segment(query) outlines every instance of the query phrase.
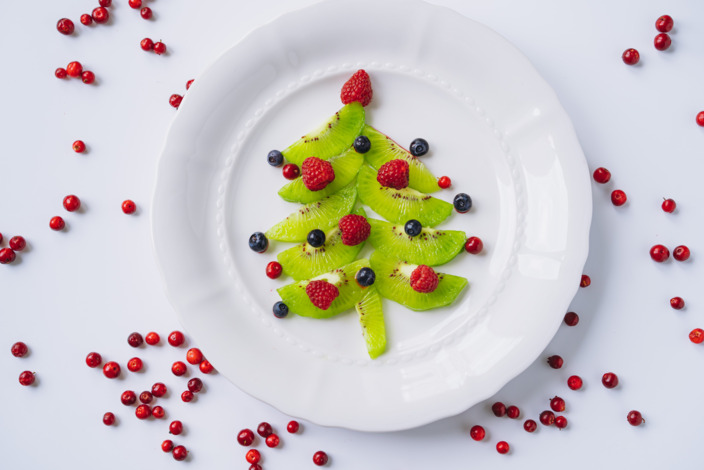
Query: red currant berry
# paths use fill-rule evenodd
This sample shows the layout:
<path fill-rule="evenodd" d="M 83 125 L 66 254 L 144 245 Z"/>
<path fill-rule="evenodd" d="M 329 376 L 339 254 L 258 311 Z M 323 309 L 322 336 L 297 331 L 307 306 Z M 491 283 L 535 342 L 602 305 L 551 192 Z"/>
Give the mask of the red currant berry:
<path fill-rule="evenodd" d="M 161 445 L 162 450 L 165 452 L 171 452 L 173 448 L 173 441 L 171 440 L 164 440 Z"/>
<path fill-rule="evenodd" d="M 494 415 L 498 417 L 502 417 L 506 415 L 506 406 L 501 402 L 495 402 L 492 406 L 491 408 Z"/>
<path fill-rule="evenodd" d="M 591 282 L 591 280 L 589 276 L 584 274 L 581 277 L 580 283 L 580 287 L 583 288 L 590 286 Z"/>
<path fill-rule="evenodd" d="M 689 337 L 690 341 L 696 344 L 701 344 L 704 340 L 704 331 L 700 328 L 696 328 L 689 333 Z"/>
<path fill-rule="evenodd" d="M 67 73 L 66 69 L 60 67 L 55 70 L 55 76 L 60 79 L 63 79 L 67 77 Z"/>
<path fill-rule="evenodd" d="M 563 365 L 563 359 L 558 355 L 554 355 L 547 358 L 547 362 L 550 367 L 554 369 L 560 369 Z"/>
<path fill-rule="evenodd" d="M 160 336 L 155 332 L 149 332 L 145 337 L 145 342 L 149 345 L 157 345 L 160 341 Z"/>
<path fill-rule="evenodd" d="M 194 365 L 200 364 L 203 360 L 203 355 L 199 348 L 192 348 L 187 351 L 186 358 L 188 363 Z"/>
<path fill-rule="evenodd" d="M 530 433 L 533 433 L 537 428 L 537 424 L 534 420 L 530 419 L 529 419 L 524 422 L 524 430 Z"/>
<path fill-rule="evenodd" d="M 289 180 L 293 180 L 299 177 L 300 173 L 299 167 L 295 164 L 289 163 L 282 168 L 282 172 L 284 177 Z"/>
<path fill-rule="evenodd" d="M 182 376 L 187 373 L 187 368 L 186 364 L 181 361 L 177 361 L 173 363 L 172 368 L 172 373 L 177 376 Z"/>
<path fill-rule="evenodd" d="M 141 359 L 137 357 L 133 357 L 128 361 L 127 366 L 129 371 L 134 372 L 138 372 L 142 369 L 143 365 L 143 363 Z"/>
<path fill-rule="evenodd" d="M 149 51 L 153 50 L 154 46 L 154 42 L 149 38 L 143 38 L 140 43 L 140 47 L 145 51 Z"/>
<path fill-rule="evenodd" d="M 151 415 L 151 408 L 147 405 L 143 404 L 136 407 L 135 414 L 138 419 L 143 420 L 149 418 Z"/>
<path fill-rule="evenodd" d="M 542 424 L 546 426 L 550 426 L 550 425 L 554 424 L 555 418 L 555 416 L 553 412 L 548 410 L 546 410 L 540 413 L 539 419 Z"/>
<path fill-rule="evenodd" d="M 593 178 L 596 182 L 600 184 L 604 184 L 608 182 L 611 178 L 611 174 L 609 170 L 605 168 L 601 167 L 600 167 L 595 170 L 593 174 Z"/>
<path fill-rule="evenodd" d="M 506 411 L 507 415 L 510 419 L 518 419 L 520 415 L 520 409 L 516 406 L 512 405 L 508 407 Z"/>
<path fill-rule="evenodd" d="M 186 459 L 188 456 L 188 452 L 185 446 L 181 445 L 177 445 L 179 446 L 174 447 L 172 453 L 174 459 L 178 461 L 182 461 Z"/>
<path fill-rule="evenodd" d="M 631 410 L 627 415 L 627 421 L 633 426 L 638 426 L 645 422 L 640 412 L 636 410 Z"/>
<path fill-rule="evenodd" d="M 671 16 L 667 15 L 662 15 L 656 20 L 655 25 L 656 29 L 661 32 L 666 33 L 672 30 L 674 22 Z"/>
<path fill-rule="evenodd" d="M 86 359 L 86 363 L 88 367 L 95 368 L 99 366 L 102 362 L 102 358 L 100 354 L 96 352 L 92 352 L 87 355 Z"/>
<path fill-rule="evenodd" d="M 135 213 L 136 209 L 136 205 L 133 201 L 129 200 L 124 200 L 121 206 L 123 213 L 127 214 L 131 214 Z"/>
<path fill-rule="evenodd" d="M 99 0 L 99 5 L 103 7 L 110 7 L 112 4 L 112 0 Z"/>
<path fill-rule="evenodd" d="M 115 421 L 115 415 L 111 412 L 106 412 L 103 416 L 103 423 L 108 426 L 114 425 Z"/>
<path fill-rule="evenodd" d="M 322 466 L 326 464 L 328 461 L 328 455 L 323 451 L 316 451 L 313 456 L 313 460 L 314 464 L 318 466 Z"/>
<path fill-rule="evenodd" d="M 664 51 L 668 49 L 671 45 L 671 39 L 669 35 L 665 33 L 661 33 L 656 35 L 654 39 L 654 47 L 660 51 Z"/>
<path fill-rule="evenodd" d="M 684 245 L 681 245 L 674 248 L 673 253 L 673 258 L 678 261 L 685 261 L 689 258 L 691 253 L 688 247 Z"/>
<path fill-rule="evenodd" d="M 166 46 L 163 42 L 159 41 L 155 43 L 153 48 L 154 52 L 158 55 L 164 54 L 167 50 Z"/>
<path fill-rule="evenodd" d="M 187 403 L 192 401 L 195 397 L 195 396 L 192 391 L 187 390 L 183 392 L 182 391 L 181 397 L 182 401 Z"/>
<path fill-rule="evenodd" d="M 251 464 L 253 464 L 258 463 L 261 459 L 261 455 L 259 451 L 255 449 L 250 449 L 246 454 L 246 461 Z"/>
<path fill-rule="evenodd" d="M 199 367 L 201 372 L 205 374 L 209 374 L 213 372 L 214 369 L 211 363 L 206 359 L 205 359 L 200 363 Z"/>
<path fill-rule="evenodd" d="M 506 454 L 509 452 L 510 448 L 509 444 L 505 441 L 499 441 L 496 445 L 496 449 L 498 453 L 502 454 Z"/>
<path fill-rule="evenodd" d="M 65 223 L 63 219 L 59 216 L 56 216 L 51 219 L 50 220 L 50 224 L 49 224 L 51 229 L 57 231 L 63 230 L 65 227 Z"/>
<path fill-rule="evenodd" d="M 169 103 L 172 107 L 177 108 L 179 108 L 183 98 L 183 96 L 178 94 L 172 94 L 169 99 Z"/>
<path fill-rule="evenodd" d="M 9 241 L 9 247 L 16 252 L 24 250 L 26 247 L 26 240 L 21 236 L 13 236 Z"/>
<path fill-rule="evenodd" d="M 294 420 L 291 420 L 287 425 L 287 430 L 288 432 L 293 434 L 298 432 L 300 426 L 298 422 Z"/>
<path fill-rule="evenodd" d="M 68 76 L 73 77 L 78 77 L 82 74 L 83 70 L 81 62 L 73 61 L 67 65 L 66 70 Z"/>
<path fill-rule="evenodd" d="M 550 407 L 553 411 L 558 412 L 564 412 L 565 410 L 565 400 L 558 396 L 553 397 L 550 402 Z"/>
<path fill-rule="evenodd" d="M 568 378 L 567 383 L 568 387 L 572 390 L 579 390 L 583 386 L 583 382 L 581 378 L 581 377 L 574 375 Z"/>
<path fill-rule="evenodd" d="M 72 149 L 77 153 L 82 153 L 86 150 L 86 146 L 84 142 L 81 140 L 75 140 L 72 145 Z"/>
<path fill-rule="evenodd" d="M 465 249 L 468 253 L 473 254 L 479 254 L 483 249 L 483 244 L 482 240 L 478 237 L 473 236 L 468 238 L 465 244 Z"/>
<path fill-rule="evenodd" d="M 698 125 L 704 127 L 704 111 L 702 111 L 698 113 L 696 117 L 696 121 Z"/>
<path fill-rule="evenodd" d="M 240 445 L 245 446 L 250 446 L 253 442 L 255 437 L 253 432 L 249 429 L 243 429 L 238 433 L 237 440 Z"/>
<path fill-rule="evenodd" d="M 73 195 L 67 195 L 63 200 L 63 205 L 66 210 L 70 212 L 73 212 L 79 209 L 81 204 L 80 200 L 77 196 Z"/>
<path fill-rule="evenodd" d="M 91 71 L 84 71 L 81 76 L 83 83 L 87 84 L 91 84 L 94 83 L 95 79 L 95 74 Z"/>
<path fill-rule="evenodd" d="M 105 376 L 110 379 L 116 378 L 120 375 L 121 369 L 118 363 L 113 361 L 110 361 L 105 364 L 103 368 L 103 372 Z"/>
<path fill-rule="evenodd" d="M 15 252 L 10 248 L 3 248 L 1 249 L 0 250 L 0 264 L 7 264 L 11 263 L 15 260 L 16 256 Z"/>
<path fill-rule="evenodd" d="M 474 425 L 470 430 L 470 436 L 473 440 L 478 441 L 482 441 L 484 438 L 486 434 L 485 430 L 482 426 L 478 425 Z"/>
<path fill-rule="evenodd" d="M 186 90 L 190 89 L 190 88 L 194 81 L 194 79 L 192 79 L 187 81 L 185 87 L 186 85 Z"/>
<path fill-rule="evenodd" d="M 625 192 L 621 190 L 614 190 L 611 194 L 611 200 L 613 205 L 616 206 L 621 206 L 625 204 L 627 200 L 627 197 Z"/>
<path fill-rule="evenodd" d="M 149 7 L 145 7 L 141 9 L 140 14 L 143 19 L 148 20 L 152 17 L 152 11 Z"/>
<path fill-rule="evenodd" d="M 151 387 L 151 392 L 154 396 L 159 397 L 163 397 L 167 392 L 167 388 L 165 384 L 161 383 L 156 383 Z"/>
<path fill-rule="evenodd" d="M 275 434 L 273 434 L 273 433 L 266 437 L 265 442 L 267 446 L 271 448 L 275 448 L 279 445 L 280 441 L 279 437 Z"/>
<path fill-rule="evenodd" d="M 676 208 L 676 202 L 672 199 L 664 199 L 663 203 L 662 204 L 662 210 L 668 213 L 673 213 Z"/>
<path fill-rule="evenodd" d="M 680 310 L 684 308 L 685 304 L 684 300 L 680 297 L 674 297 L 670 299 L 670 305 L 673 309 Z"/>
<path fill-rule="evenodd" d="M 628 65 L 635 65 L 639 62 L 640 56 L 637 50 L 633 48 L 629 48 L 623 52 L 622 57 L 623 62 Z"/>
<path fill-rule="evenodd" d="M 128 3 L 130 7 L 134 9 L 138 9 L 141 8 L 142 4 L 142 1 L 140 0 L 129 0 Z"/>
<path fill-rule="evenodd" d="M 153 394 L 148 391 L 144 391 L 139 395 L 139 399 L 141 403 L 148 404 L 152 402 L 153 400 Z"/>
<path fill-rule="evenodd" d="M 273 262 L 268 263 L 266 267 L 266 274 L 268 278 L 274 279 L 279 278 L 282 273 L 282 268 L 281 264 L 276 261 L 271 261 Z"/>
<path fill-rule="evenodd" d="M 14 357 L 18 357 L 19 358 L 23 357 L 28 353 L 28 349 L 27 345 L 23 342 L 15 342 L 11 347 L 11 353 Z"/>
<path fill-rule="evenodd" d="M 555 419 L 555 425 L 559 430 L 563 429 L 567 426 L 568 422 L 566 418 L 563 416 L 556 416 Z"/>
<path fill-rule="evenodd" d="M 130 390 L 126 390 L 128 391 L 124 391 L 121 395 L 121 403 L 126 406 L 129 406 L 135 403 L 137 399 L 136 393 Z"/>
<path fill-rule="evenodd" d="M 262 466 L 257 463 L 253 464 L 251 464 L 248 470 L 262 470 Z"/>
<path fill-rule="evenodd" d="M 23 371 L 19 376 L 19 383 L 24 386 L 28 386 L 32 385 L 35 381 L 35 375 L 33 372 L 29 371 Z"/>
<path fill-rule="evenodd" d="M 668 249 L 663 245 L 658 244 L 651 247 L 650 251 L 650 255 L 653 260 L 659 263 L 666 261 L 669 257 L 670 253 Z"/>
<path fill-rule="evenodd" d="M 182 345 L 185 341 L 185 337 L 183 333 L 179 331 L 174 331 L 169 334 L 168 338 L 168 342 L 171 346 L 178 347 Z"/>
<path fill-rule="evenodd" d="M 446 189 L 450 187 L 451 185 L 451 180 L 448 176 L 443 176 L 438 179 L 438 186 L 442 189 Z"/>
<path fill-rule="evenodd" d="M 152 416 L 157 419 L 161 419 L 165 417 L 165 410 L 160 406 L 156 406 L 152 408 Z"/>
<path fill-rule="evenodd" d="M 611 372 L 607 372 L 609 373 L 605 373 L 602 377 L 602 383 L 606 388 L 610 389 L 614 388 L 618 385 L 619 381 L 617 375 Z"/>
<path fill-rule="evenodd" d="M 133 347 L 133 348 L 137 348 L 143 344 L 143 339 L 142 335 L 137 332 L 134 332 L 129 335 L 127 340 L 129 345 Z"/>
<path fill-rule="evenodd" d="M 57 29 L 60 33 L 65 35 L 69 35 L 73 33 L 75 28 L 73 23 L 70 19 L 66 18 L 61 18 L 57 23 Z"/>
<path fill-rule="evenodd" d="M 273 433 L 272 428 L 270 424 L 266 422 L 263 422 L 258 425 L 257 429 L 257 433 L 261 436 L 265 438 L 271 434 Z"/>
<path fill-rule="evenodd" d="M 104 7 L 97 7 L 92 11 L 91 15 L 94 21 L 99 24 L 106 23 L 109 19 L 109 11 Z"/>
<path fill-rule="evenodd" d="M 88 14 L 82 14 L 80 18 L 80 22 L 84 25 L 88 26 L 92 24 L 93 22 L 93 18 Z"/>
<path fill-rule="evenodd" d="M 182 422 L 178 420 L 175 420 L 170 423 L 169 428 L 169 433 L 173 435 L 179 435 L 183 432 L 183 427 Z"/>
<path fill-rule="evenodd" d="M 569 326 L 576 326 L 579 322 L 579 317 L 577 313 L 573 312 L 567 312 L 565 315 L 564 319 L 564 323 Z"/>

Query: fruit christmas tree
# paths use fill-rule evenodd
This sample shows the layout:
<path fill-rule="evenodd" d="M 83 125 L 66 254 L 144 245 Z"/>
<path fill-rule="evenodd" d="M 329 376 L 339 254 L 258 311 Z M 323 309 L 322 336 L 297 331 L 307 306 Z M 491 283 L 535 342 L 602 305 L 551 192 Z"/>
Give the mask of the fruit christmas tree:
<path fill-rule="evenodd" d="M 267 159 L 272 166 L 281 166 L 285 160 L 284 175 L 293 180 L 281 188 L 278 193 L 285 201 L 301 203 L 301 207 L 263 234 L 258 232 L 250 237 L 250 248 L 261 253 L 267 249 L 269 240 L 298 243 L 278 253 L 277 259 L 283 273 L 296 281 L 277 290 L 282 300 L 274 305 L 274 314 L 281 319 L 291 312 L 303 317 L 329 318 L 355 308 L 358 314 L 369 357 L 377 358 L 387 348 L 381 297 L 387 298 L 413 310 L 422 311 L 450 305 L 468 284 L 465 278 L 435 271 L 432 267 L 447 263 L 461 252 L 466 240 L 465 232 L 433 228 L 447 219 L 453 211 L 453 205 L 428 194 L 440 189 L 437 179 L 419 158 L 429 150 L 424 139 L 415 139 L 408 151 L 380 131 L 366 124 L 365 108 L 373 96 L 369 75 L 360 69 L 342 86 L 341 97 L 344 106 L 317 129 L 305 135 L 281 152 L 272 150 Z M 469 196 L 460 193 L 455 199 L 454 209 L 466 213 L 472 205 Z M 368 259 L 357 259 L 367 239 L 375 250 Z M 368 218 L 364 208 L 356 205 L 358 200 L 386 220 Z"/>

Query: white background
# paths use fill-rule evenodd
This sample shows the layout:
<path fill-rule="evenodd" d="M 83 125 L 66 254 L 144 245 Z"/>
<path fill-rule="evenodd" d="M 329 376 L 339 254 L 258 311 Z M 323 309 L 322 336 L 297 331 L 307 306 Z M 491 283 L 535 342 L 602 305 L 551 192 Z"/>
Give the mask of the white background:
<path fill-rule="evenodd" d="M 693 468 L 704 433 L 702 400 L 704 347 L 688 342 L 689 330 L 703 326 L 700 253 L 704 130 L 693 119 L 704 106 L 704 4 L 690 1 L 565 2 L 560 0 L 520 1 L 437 1 L 495 29 L 522 50 L 556 91 L 575 126 L 591 169 L 606 165 L 614 176 L 607 186 L 594 186 L 594 216 L 586 271 L 594 282 L 578 293 L 571 307 L 582 319 L 577 327 L 562 326 L 543 356 L 493 398 L 456 417 L 405 432 L 368 434 L 304 424 L 298 436 L 284 432 L 289 418 L 239 391 L 221 375 L 205 376 L 206 390 L 190 405 L 178 400 L 185 383 L 169 373 L 169 365 L 186 354 L 167 345 L 132 350 L 125 341 L 131 331 L 158 331 L 163 337 L 179 326 L 165 296 L 152 252 L 149 223 L 150 201 L 158 155 L 174 111 L 167 103 L 171 93 L 185 93 L 185 83 L 255 27 L 313 1 L 148 1 L 155 18 L 146 22 L 122 0 L 113 0 L 110 24 L 83 27 L 77 19 L 98 5 L 88 0 L 3 3 L 0 42 L 2 76 L 0 230 L 6 238 L 21 233 L 30 244 L 13 265 L 0 266 L 0 468 L 165 468 L 182 464 L 197 469 L 248 468 L 242 448 L 234 442 L 237 430 L 267 420 L 278 430 L 284 445 L 272 450 L 259 443 L 265 469 L 312 469 L 311 455 L 320 448 L 328 452 L 334 469 L 517 468 Z M 174 438 L 192 451 L 188 462 L 176 462 L 158 448 L 170 420 L 140 422 L 118 400 L 123 389 L 144 390 L 163 380 L 173 391 L 162 403 L 170 418 L 184 421 L 187 434 Z M 110 381 L 84 365 L 85 355 L 92 350 L 123 363 L 136 354 L 147 363 L 145 372 Z M 543 428 L 531 435 L 522 430 L 522 420 L 537 417 L 556 393 L 567 400 L 568 429 Z M 657 265 L 649 259 L 648 248 L 656 243 L 689 245 L 693 254 L 689 262 Z M 666 12 L 676 19 L 669 52 L 657 52 L 652 46 L 655 19 Z M 53 70 L 77 59 L 98 76 L 96 85 L 54 78 Z M 521 421 L 495 418 L 488 409 L 495 398 L 522 408 Z M 143 52 L 138 45 L 143 36 L 164 40 L 170 52 L 164 56 Z M 641 50 L 641 65 L 631 68 L 621 63 L 620 53 L 630 46 Z M 58 34 L 54 25 L 61 16 L 73 19 L 78 32 L 69 38 Z M 85 207 L 78 213 L 67 213 L 60 204 L 66 194 L 78 194 Z M 10 345 L 19 339 L 29 344 L 32 354 L 21 360 L 9 355 Z M 600 376 L 608 370 L 618 373 L 622 384 L 612 391 L 601 387 Z M 618 209 L 608 201 L 611 189 L 625 189 L 630 201 Z M 630 409 L 642 410 L 647 424 L 634 429 L 624 419 Z M 21 388 L 16 378 L 25 369 L 37 371 L 37 385 Z M 554 352 L 566 358 L 563 370 L 548 369 L 543 359 Z M 585 378 L 584 390 L 571 392 L 564 383 L 573 372 Z M 468 438 L 468 428 L 482 423 L 488 438 L 479 444 Z M 663 196 L 678 200 L 678 212 L 669 215 L 659 210 Z M 62 233 L 49 230 L 48 220 L 62 214 L 69 228 Z M 139 213 L 127 217 L 119 209 L 126 197 L 137 202 Z M 674 294 L 686 298 L 687 309 L 674 312 L 667 302 Z M 105 410 L 118 414 L 118 427 L 105 427 L 100 421 Z M 90 151 L 80 156 L 71 150 L 72 141 L 85 139 Z M 504 457 L 493 448 L 498 439 L 510 442 L 513 451 Z M 374 12 L 350 12 L 350 21 L 362 21 Z"/>

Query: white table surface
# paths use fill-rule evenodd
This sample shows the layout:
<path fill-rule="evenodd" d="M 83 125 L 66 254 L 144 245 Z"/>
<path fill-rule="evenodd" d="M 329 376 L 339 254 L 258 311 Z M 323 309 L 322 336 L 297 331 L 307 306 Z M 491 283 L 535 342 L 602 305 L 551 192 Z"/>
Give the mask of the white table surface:
<path fill-rule="evenodd" d="M 321 427 L 305 422 L 298 436 L 285 433 L 286 416 L 240 391 L 221 375 L 205 376 L 206 390 L 190 405 L 178 400 L 184 383 L 169 373 L 169 365 L 186 353 L 167 346 L 132 349 L 125 342 L 130 331 L 158 331 L 163 337 L 179 326 L 166 297 L 152 252 L 149 217 L 156 162 L 174 111 L 167 103 L 171 93 L 184 93 L 186 81 L 253 29 L 284 12 L 315 3 L 304 0 L 245 2 L 171 0 L 149 1 L 155 17 L 146 22 L 122 0 L 113 0 L 111 24 L 83 27 L 77 18 L 98 5 L 93 1 L 43 2 L 3 2 L 0 41 L 2 108 L 2 183 L 0 187 L 0 231 L 7 238 L 21 233 L 30 244 L 13 265 L 0 266 L 0 382 L 0 468 L 25 469 L 69 468 L 247 468 L 245 449 L 234 442 L 238 430 L 266 420 L 278 430 L 284 445 L 272 450 L 259 443 L 265 469 L 315 469 L 310 457 L 318 448 L 329 452 L 333 469 L 518 468 L 692 468 L 704 435 L 702 398 L 704 347 L 689 342 L 688 331 L 704 325 L 699 255 L 704 197 L 701 188 L 703 130 L 694 123 L 695 114 L 704 108 L 704 3 L 688 1 L 565 2 L 560 0 L 519 1 L 435 0 L 495 29 L 522 50 L 557 93 L 573 121 L 591 169 L 605 165 L 614 175 L 608 186 L 593 185 L 594 211 L 589 259 L 585 268 L 593 285 L 579 291 L 571 307 L 582 319 L 577 327 L 562 327 L 541 358 L 492 398 L 455 417 L 405 432 L 370 434 Z M 163 402 L 169 417 L 182 419 L 188 432 L 173 439 L 190 449 L 189 461 L 178 463 L 159 449 L 170 420 L 140 422 L 118 400 L 123 389 L 145 390 L 158 380 L 172 387 L 171 397 Z M 93 350 L 122 363 L 136 354 L 148 364 L 145 372 L 111 382 L 84 365 L 85 354 Z M 542 428 L 532 435 L 522 430 L 523 419 L 537 416 L 556 393 L 567 400 L 568 429 Z M 658 265 L 649 259 L 648 248 L 655 243 L 690 246 L 692 259 Z M 676 20 L 671 51 L 658 53 L 652 46 L 655 19 L 666 12 Z M 97 85 L 55 79 L 53 70 L 77 59 L 97 75 Z M 488 409 L 495 399 L 521 407 L 522 420 L 496 419 Z M 138 45 L 143 37 L 164 40 L 170 52 L 165 57 L 143 52 Z M 78 194 L 85 208 L 79 213 L 67 213 L 60 203 L 66 194 Z M 60 17 L 73 18 L 78 33 L 64 38 L 54 27 Z M 628 68 L 619 55 L 629 46 L 640 49 L 641 65 Z M 31 355 L 20 360 L 9 355 L 10 345 L 20 339 L 30 345 Z M 608 201 L 611 189 L 625 189 L 630 201 L 618 209 Z M 609 391 L 599 383 L 602 373 L 616 371 L 622 385 Z M 37 385 L 21 388 L 16 378 L 25 369 L 37 371 Z M 624 420 L 628 410 L 639 409 L 648 422 L 635 429 Z M 467 436 L 473 424 L 484 424 L 488 438 L 478 444 Z M 543 358 L 556 353 L 566 359 L 563 370 L 550 370 Z M 49 230 L 48 220 L 62 214 L 69 227 L 64 233 Z M 573 373 L 585 378 L 583 391 L 568 390 L 565 379 Z M 122 215 L 119 204 L 129 197 L 140 207 L 135 216 Z M 678 212 L 669 215 L 659 209 L 663 196 L 677 200 Z M 667 301 L 676 294 L 686 298 L 686 310 L 672 311 Z M 106 427 L 100 421 L 105 410 L 117 413 L 119 426 Z M 73 140 L 84 139 L 90 150 L 81 156 L 70 150 Z M 510 455 L 500 456 L 493 446 L 502 439 L 512 446 Z M 363 12 L 351 12 L 351 20 L 363 22 Z"/>

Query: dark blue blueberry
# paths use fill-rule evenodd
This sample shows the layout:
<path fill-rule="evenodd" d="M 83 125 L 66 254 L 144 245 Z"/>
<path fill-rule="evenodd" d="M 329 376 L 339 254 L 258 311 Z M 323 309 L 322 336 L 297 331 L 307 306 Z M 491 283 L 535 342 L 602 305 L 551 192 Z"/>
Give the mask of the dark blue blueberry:
<path fill-rule="evenodd" d="M 416 220 L 412 219 L 405 223 L 404 229 L 407 235 L 414 237 L 420 234 L 422 229 L 421 223 Z"/>
<path fill-rule="evenodd" d="M 471 209 L 472 205 L 472 201 L 469 195 L 464 193 L 460 193 L 455 196 L 453 203 L 456 210 L 460 213 L 466 213 Z"/>
<path fill-rule="evenodd" d="M 372 269 L 368 267 L 364 267 L 358 271 L 356 275 L 356 279 L 359 285 L 363 287 L 367 287 L 372 285 L 375 281 L 375 273 Z"/>
<path fill-rule="evenodd" d="M 413 140 L 410 145 L 410 150 L 409 148 L 411 154 L 416 157 L 425 155 L 429 150 L 429 145 L 426 140 L 421 138 L 416 138 L 418 139 Z"/>
<path fill-rule="evenodd" d="M 268 240 L 264 233 L 260 232 L 255 232 L 250 236 L 249 241 L 249 246 L 254 252 L 262 253 L 266 251 L 268 247 Z"/>
<path fill-rule="evenodd" d="M 273 314 L 278 318 L 283 318 L 287 316 L 289 312 L 289 309 L 287 305 L 281 301 L 279 301 L 274 304 L 273 309 Z"/>
<path fill-rule="evenodd" d="M 325 233 L 321 230 L 315 229 L 308 233 L 307 241 L 312 247 L 317 248 L 321 246 L 325 243 Z"/>
<path fill-rule="evenodd" d="M 371 143 L 368 137 L 363 135 L 359 135 L 355 140 L 353 144 L 355 151 L 362 154 L 367 153 L 371 147 Z"/>
<path fill-rule="evenodd" d="M 267 158 L 268 163 L 272 166 L 277 167 L 282 165 L 284 160 L 284 158 L 281 152 L 277 150 L 273 150 L 268 153 Z"/>

